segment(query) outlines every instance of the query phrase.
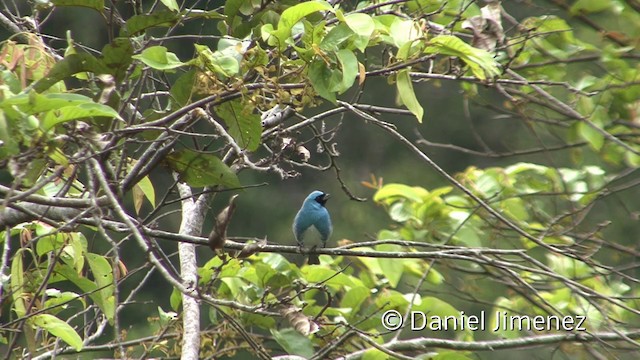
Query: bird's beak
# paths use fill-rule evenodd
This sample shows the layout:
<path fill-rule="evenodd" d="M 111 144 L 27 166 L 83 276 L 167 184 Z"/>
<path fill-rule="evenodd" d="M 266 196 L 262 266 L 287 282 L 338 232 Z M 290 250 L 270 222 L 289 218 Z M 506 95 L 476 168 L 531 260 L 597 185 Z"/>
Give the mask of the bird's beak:
<path fill-rule="evenodd" d="M 327 200 L 328 200 L 330 196 L 331 195 L 327 193 L 323 193 L 322 195 L 316 197 L 315 200 L 323 206 L 325 205 Z"/>

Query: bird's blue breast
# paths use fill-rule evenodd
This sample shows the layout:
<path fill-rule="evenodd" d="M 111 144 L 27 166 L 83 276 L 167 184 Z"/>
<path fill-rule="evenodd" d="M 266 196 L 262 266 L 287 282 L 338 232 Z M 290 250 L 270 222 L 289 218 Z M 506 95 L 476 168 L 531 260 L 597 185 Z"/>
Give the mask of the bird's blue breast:
<path fill-rule="evenodd" d="M 320 235 L 320 239 L 324 245 L 331 234 L 332 226 L 329 214 L 326 208 L 319 204 L 305 203 L 296 216 L 294 220 L 293 229 L 294 234 L 298 243 L 302 245 L 303 239 L 310 228 L 315 228 Z"/>

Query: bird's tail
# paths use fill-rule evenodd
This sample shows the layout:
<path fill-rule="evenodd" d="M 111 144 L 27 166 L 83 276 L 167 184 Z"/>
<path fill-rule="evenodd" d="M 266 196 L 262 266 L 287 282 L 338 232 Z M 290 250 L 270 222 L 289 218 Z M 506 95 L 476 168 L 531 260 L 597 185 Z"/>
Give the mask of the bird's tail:
<path fill-rule="evenodd" d="M 317 254 L 309 254 L 308 257 L 308 264 L 311 265 L 318 265 L 320 264 L 319 259 L 319 255 Z"/>

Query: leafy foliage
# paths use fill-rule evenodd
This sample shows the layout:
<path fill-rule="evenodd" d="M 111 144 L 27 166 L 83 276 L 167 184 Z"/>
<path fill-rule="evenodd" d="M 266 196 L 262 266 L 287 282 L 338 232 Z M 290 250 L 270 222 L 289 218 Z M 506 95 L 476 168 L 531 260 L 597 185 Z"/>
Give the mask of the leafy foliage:
<path fill-rule="evenodd" d="M 239 349 L 264 360 L 280 353 L 310 358 L 390 358 L 471 359 L 486 350 L 501 351 L 536 346 L 574 356 L 620 357 L 639 337 L 635 262 L 637 245 L 628 239 L 636 217 L 635 194 L 640 153 L 637 131 L 640 95 L 637 42 L 640 8 L 632 2 L 598 1 L 552 2 L 551 7 L 510 14 L 528 5 L 491 2 L 425 0 L 378 2 L 277 1 L 231 0 L 216 9 L 209 3 L 162 0 L 158 3 L 44 0 L 3 7 L 1 20 L 14 34 L 0 45 L 0 243 L 3 247 L 0 262 L 0 338 L 9 356 L 48 357 L 87 355 L 92 350 L 108 351 L 110 357 L 234 357 Z M 234 217 L 223 209 L 210 219 L 224 218 L 224 236 L 230 223 L 243 232 L 212 247 L 203 231 L 208 208 L 219 205 L 217 194 L 295 177 L 306 171 L 336 170 L 336 187 L 355 200 L 350 182 L 360 168 L 394 169 L 395 183 L 383 184 L 382 178 L 363 183 L 390 220 L 376 225 L 371 239 L 339 239 L 337 248 L 300 249 L 267 241 L 265 229 L 254 239 L 252 233 L 264 218 L 282 216 L 289 197 L 274 195 L 255 212 Z M 80 32 L 69 30 L 61 41 L 38 25 L 50 20 L 60 24 L 61 9 L 86 11 L 104 21 L 104 40 L 79 41 Z M 585 317 L 584 330 L 550 328 L 533 332 L 501 326 L 500 313 L 529 317 Z M 449 98 L 458 98 L 472 126 L 463 125 L 452 115 L 438 120 L 435 101 L 450 105 Z M 381 130 L 419 157 L 416 163 L 401 151 L 364 136 Z M 489 332 L 456 326 L 459 317 L 486 313 Z M 334 222 L 343 226 L 358 217 L 373 218 L 373 210 L 333 210 Z M 425 147 L 461 152 L 474 158 L 434 161 Z M 434 139 L 451 122 L 457 135 L 446 144 L 431 143 L 419 133 L 424 130 Z M 445 184 L 428 177 L 414 186 L 402 183 L 423 168 L 444 177 Z M 423 313 L 425 328 L 409 333 L 407 320 Z M 432 100 L 430 90 L 444 91 L 443 82 L 452 82 L 457 90 Z M 318 266 L 299 262 L 298 253 L 320 255 Z M 358 167 L 341 167 L 346 150 L 356 154 Z M 196 262 L 195 245 L 208 245 L 216 252 L 199 253 L 207 260 Z M 129 325 L 126 311 L 152 320 Z M 481 151 L 455 144 L 474 137 Z M 383 314 L 400 314 L 388 324 L 381 320 Z M 383 163 L 368 159 L 382 153 L 389 156 Z M 180 203 L 180 226 L 175 212 Z"/>

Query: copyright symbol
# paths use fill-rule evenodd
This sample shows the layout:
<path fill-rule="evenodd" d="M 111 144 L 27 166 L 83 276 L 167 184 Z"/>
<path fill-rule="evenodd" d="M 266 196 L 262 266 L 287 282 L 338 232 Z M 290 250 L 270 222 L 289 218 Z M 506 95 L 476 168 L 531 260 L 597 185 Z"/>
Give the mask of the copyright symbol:
<path fill-rule="evenodd" d="M 403 320 L 402 316 L 398 311 L 394 310 L 388 310 L 382 314 L 381 323 L 384 328 L 390 331 L 394 331 L 400 329 L 402 326 Z"/>

